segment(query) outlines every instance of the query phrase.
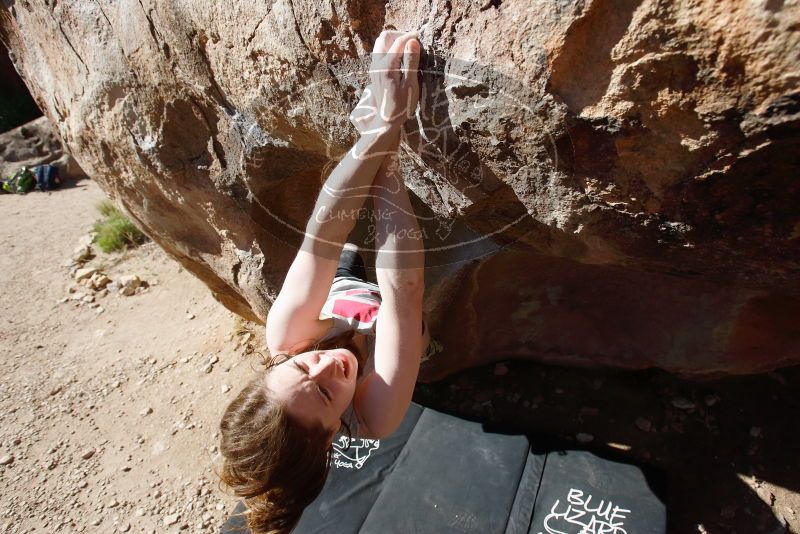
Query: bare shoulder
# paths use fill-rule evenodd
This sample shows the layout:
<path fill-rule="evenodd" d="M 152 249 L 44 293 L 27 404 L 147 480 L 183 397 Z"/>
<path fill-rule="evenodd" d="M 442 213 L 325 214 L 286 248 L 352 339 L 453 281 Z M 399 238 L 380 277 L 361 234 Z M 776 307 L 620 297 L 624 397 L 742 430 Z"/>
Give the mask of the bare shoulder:
<path fill-rule="evenodd" d="M 370 427 L 370 423 L 364 415 L 368 412 L 365 405 L 372 396 L 369 393 L 370 385 L 375 378 L 375 373 L 372 371 L 363 376 L 356 388 L 352 402 L 353 406 L 353 412 L 358 423 L 359 427 L 359 437 L 367 439 L 380 439 L 384 436 L 377 435 Z M 373 426 L 376 424 L 373 421 Z"/>
<path fill-rule="evenodd" d="M 284 353 L 296 354 L 309 350 L 325 336 L 330 331 L 333 326 L 333 320 L 330 318 L 320 319 L 315 322 L 306 323 L 301 332 L 291 332 L 281 328 L 280 319 L 271 323 L 268 315 L 265 340 L 267 348 L 271 354 Z"/>

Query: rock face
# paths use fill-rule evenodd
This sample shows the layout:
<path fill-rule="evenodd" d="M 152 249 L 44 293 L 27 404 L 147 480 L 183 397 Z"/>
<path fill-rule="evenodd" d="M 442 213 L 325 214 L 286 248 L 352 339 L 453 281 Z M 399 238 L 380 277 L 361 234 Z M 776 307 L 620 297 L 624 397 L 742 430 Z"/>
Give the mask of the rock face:
<path fill-rule="evenodd" d="M 54 3 L 14 3 L 0 13 L 1 34 L 36 101 L 56 125 L 75 158 L 153 239 L 207 284 L 222 303 L 243 316 L 263 320 L 290 263 L 324 175 L 357 137 L 347 118 L 367 80 L 364 60 L 382 28 L 419 29 L 424 52 L 421 65 L 423 93 L 417 119 L 409 121 L 402 160 L 408 185 L 414 190 L 428 254 L 428 308 L 432 330 L 447 348 L 423 368 L 422 379 L 431 380 L 465 367 L 513 356 L 575 365 L 656 366 L 686 374 L 746 373 L 800 362 L 800 135 L 800 4 L 778 1 L 747 2 L 623 0 L 545 0 L 532 7 L 523 2 L 321 2 L 290 0 L 254 3 L 71 0 Z"/>

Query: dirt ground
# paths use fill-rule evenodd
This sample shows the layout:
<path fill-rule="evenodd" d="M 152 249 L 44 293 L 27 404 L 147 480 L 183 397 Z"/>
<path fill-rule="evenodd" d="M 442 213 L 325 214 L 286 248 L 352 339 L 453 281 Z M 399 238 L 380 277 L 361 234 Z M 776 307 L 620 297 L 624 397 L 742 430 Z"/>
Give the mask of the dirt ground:
<path fill-rule="evenodd" d="M 0 419 L 0 456 L 12 455 L 11 463 L 0 467 L 0 532 L 216 532 L 237 501 L 219 491 L 211 468 L 217 454 L 217 424 L 225 405 L 257 368 L 256 357 L 234 347 L 242 338 L 234 333 L 242 323 L 213 299 L 206 287 L 151 243 L 124 254 L 100 255 L 88 264 L 102 267 L 112 280 L 126 274 L 137 275 L 150 285 L 145 292 L 128 297 L 112 293 L 96 299 L 99 309 L 75 301 L 59 302 L 75 284 L 64 264 L 98 216 L 95 205 L 106 197 L 94 183 L 87 180 L 57 192 L 0 196 L 0 225 L 2 282 L 0 341 Z M 208 373 L 202 368 L 214 356 L 219 359 Z"/>
<path fill-rule="evenodd" d="M 111 292 L 92 303 L 69 300 L 71 288 L 91 293 L 74 282 L 65 263 L 98 216 L 94 205 L 106 197 L 93 182 L 83 181 L 57 192 L 0 196 L 2 292 L 0 296 L 0 388 L 0 532 L 216 532 L 238 500 L 219 490 L 212 466 L 219 464 L 217 425 L 226 403 L 258 369 L 257 359 L 242 342 L 249 328 L 256 332 L 248 345 L 258 348 L 264 343 L 258 326 L 241 322 L 212 298 L 207 288 L 151 243 L 123 254 L 99 255 L 88 264 L 102 268 L 113 281 L 124 275 L 137 275 L 150 285 L 145 291 L 128 297 Z M 434 384 L 419 384 L 414 397 L 418 402 L 456 414 L 504 423 L 529 433 L 554 435 L 598 452 L 611 452 L 661 471 L 671 533 L 794 533 L 800 523 L 800 470 L 798 429 L 800 367 L 785 369 L 769 374 L 712 381 L 685 381 L 659 371 L 628 372 L 553 368 L 528 362 L 507 362 L 466 372 Z"/>

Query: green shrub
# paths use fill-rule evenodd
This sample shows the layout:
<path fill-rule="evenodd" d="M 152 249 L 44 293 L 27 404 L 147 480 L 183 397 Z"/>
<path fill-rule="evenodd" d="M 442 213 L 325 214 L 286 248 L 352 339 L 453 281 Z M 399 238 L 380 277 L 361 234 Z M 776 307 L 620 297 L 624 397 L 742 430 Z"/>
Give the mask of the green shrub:
<path fill-rule="evenodd" d="M 114 216 L 121 216 L 121 214 L 111 201 L 103 201 L 96 205 L 97 209 L 104 218 L 108 218 Z"/>
<path fill-rule="evenodd" d="M 146 240 L 146 236 L 129 220 L 122 215 L 112 203 L 105 201 L 96 206 L 103 218 L 95 222 L 94 229 L 97 234 L 95 241 L 102 251 L 107 253 L 119 250 L 140 244 Z"/>

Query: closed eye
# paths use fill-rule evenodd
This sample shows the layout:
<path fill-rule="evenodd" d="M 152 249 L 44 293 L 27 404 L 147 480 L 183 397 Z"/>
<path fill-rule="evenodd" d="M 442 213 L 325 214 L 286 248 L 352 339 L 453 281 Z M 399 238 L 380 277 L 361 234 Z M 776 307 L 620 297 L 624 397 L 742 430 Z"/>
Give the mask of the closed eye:
<path fill-rule="evenodd" d="M 322 396 L 328 401 L 332 401 L 332 397 L 329 391 L 315 383 L 315 385 Z M 293 362 L 298 369 L 306 375 L 310 374 L 308 368 L 301 364 L 295 361 Z"/>
<path fill-rule="evenodd" d="M 332 397 L 329 391 L 326 389 L 319 386 L 317 386 L 319 390 L 326 398 L 329 402 L 332 401 Z"/>

